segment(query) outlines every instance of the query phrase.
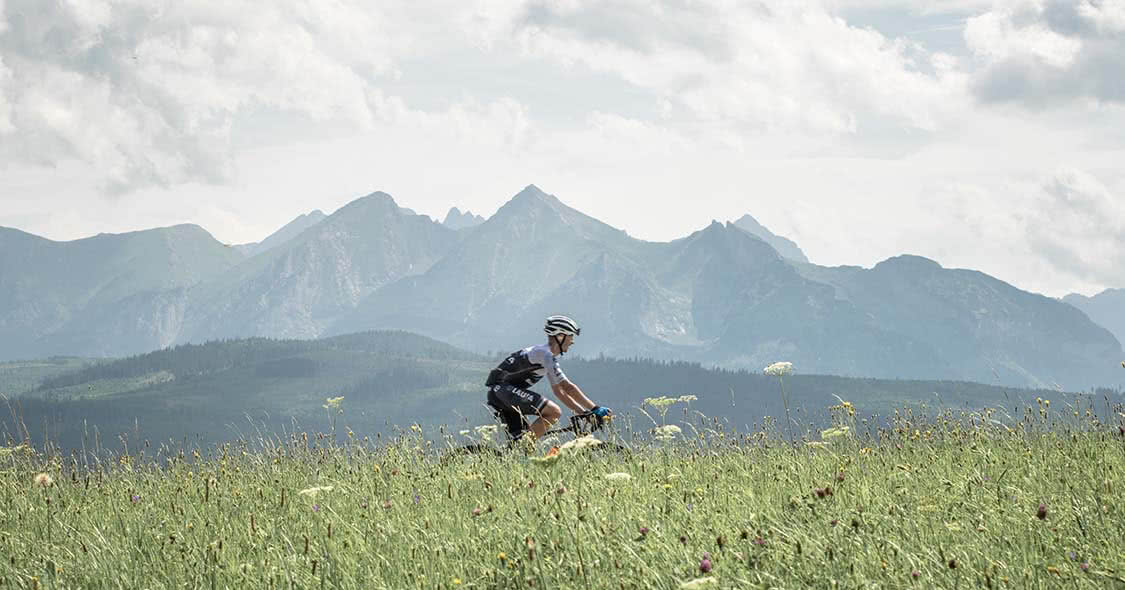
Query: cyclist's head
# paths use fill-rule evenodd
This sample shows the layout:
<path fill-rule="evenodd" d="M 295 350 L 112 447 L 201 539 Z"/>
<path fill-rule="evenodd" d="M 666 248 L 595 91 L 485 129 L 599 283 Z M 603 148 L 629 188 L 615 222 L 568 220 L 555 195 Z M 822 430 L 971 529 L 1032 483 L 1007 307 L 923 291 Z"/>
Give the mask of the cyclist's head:
<path fill-rule="evenodd" d="M 548 337 L 549 341 L 554 343 L 558 349 L 557 354 L 565 353 L 572 339 L 580 334 L 580 329 L 574 320 L 564 315 L 553 315 L 547 318 L 544 329 Z"/>

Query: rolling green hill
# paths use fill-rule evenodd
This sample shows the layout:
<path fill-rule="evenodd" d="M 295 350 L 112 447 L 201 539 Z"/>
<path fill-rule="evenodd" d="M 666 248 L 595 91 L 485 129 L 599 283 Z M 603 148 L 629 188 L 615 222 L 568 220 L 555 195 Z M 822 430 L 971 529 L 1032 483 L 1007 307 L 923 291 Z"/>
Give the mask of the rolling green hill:
<path fill-rule="evenodd" d="M 278 340 L 259 338 L 185 345 L 118 360 L 91 362 L 79 367 L 71 360 L 67 370 L 44 371 L 35 387 L 28 383 L 33 373 L 23 372 L 22 395 L 9 401 L 11 411 L 0 420 L 0 431 L 14 439 L 50 440 L 66 449 L 90 448 L 98 437 L 102 446 L 145 440 L 192 439 L 206 444 L 265 433 L 329 429 L 335 419 L 340 437 L 350 430 L 360 437 L 388 434 L 394 425 L 405 426 L 417 423 L 430 433 L 445 425 L 458 429 L 491 420 L 483 404 L 485 375 L 501 355 L 471 353 L 425 337 L 405 332 L 367 332 L 317 340 Z M 641 410 L 660 418 L 643 400 L 650 397 L 696 395 L 697 401 L 679 406 L 667 416 L 668 422 L 698 421 L 700 414 L 741 428 L 760 423 L 765 416 L 785 416 L 778 379 L 755 372 L 705 368 L 695 363 L 602 357 L 590 359 L 564 358 L 565 372 L 594 400 L 632 417 L 637 429 L 652 426 Z M 1037 398 L 1054 399 L 1056 411 L 1064 411 L 1077 394 L 999 387 L 967 382 L 862 379 L 800 374 L 785 378 L 796 433 L 816 428 L 826 420 L 828 407 L 847 399 L 874 423 L 901 407 L 958 408 L 996 407 L 1011 412 Z M 324 406 L 327 398 L 342 397 L 341 413 L 330 413 Z M 1097 395 L 1119 400 L 1121 392 L 1105 390 Z M 536 389 L 549 395 L 543 382 Z"/>

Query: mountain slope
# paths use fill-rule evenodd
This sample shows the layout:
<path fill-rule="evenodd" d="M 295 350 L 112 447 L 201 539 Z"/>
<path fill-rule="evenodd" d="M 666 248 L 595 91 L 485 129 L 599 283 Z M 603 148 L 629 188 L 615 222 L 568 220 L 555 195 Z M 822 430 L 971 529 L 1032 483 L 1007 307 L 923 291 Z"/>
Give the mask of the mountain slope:
<path fill-rule="evenodd" d="M 809 266 L 802 267 L 805 274 L 832 285 L 837 289 L 837 296 L 851 302 L 882 329 L 906 336 L 928 347 L 928 352 L 903 360 L 904 364 L 869 373 L 878 376 L 944 377 L 989 382 L 1025 384 L 1040 387 L 1075 387 L 1113 383 L 1112 359 L 1120 353 L 1120 345 L 1112 335 L 1069 306 L 1050 298 L 1026 292 L 977 271 L 943 268 L 934 261 L 915 256 L 899 256 L 886 260 L 869 270 L 846 267 L 831 269 Z"/>
<path fill-rule="evenodd" d="M 784 237 L 774 234 L 747 213 L 732 223 L 737 227 L 761 239 L 771 246 L 783 257 L 793 261 L 805 263 L 809 262 L 806 256 L 796 243 Z"/>
<path fill-rule="evenodd" d="M 68 242 L 56 242 L 11 229 L 0 228 L 0 359 L 64 354 L 81 355 L 122 354 L 159 346 L 163 338 L 160 328 L 142 318 L 175 315 L 179 297 L 176 293 L 220 274 L 243 259 L 240 253 L 222 244 L 197 225 L 184 225 L 122 234 L 105 234 Z M 136 306 L 147 311 L 138 312 L 136 321 L 127 321 L 106 333 L 104 321 L 129 315 Z"/>
<path fill-rule="evenodd" d="M 360 301 L 378 288 L 402 277 L 422 273 L 449 251 L 457 241 L 457 233 L 425 217 L 399 207 L 386 193 L 374 193 L 352 202 L 284 244 L 248 260 L 207 284 L 192 290 L 178 342 L 200 342 L 209 339 L 242 336 L 309 338 L 319 336 Z"/>
<path fill-rule="evenodd" d="M 1063 301 L 1081 310 L 1095 322 L 1109 330 L 1121 343 L 1125 344 L 1125 289 L 1107 289 L 1092 297 L 1088 297 L 1077 294 L 1071 294 L 1064 297 Z"/>
<path fill-rule="evenodd" d="M 234 246 L 248 258 L 279 246 L 289 241 L 310 227 L 315 225 L 327 217 L 323 212 L 318 209 L 309 213 L 300 215 L 270 235 L 261 242 Z"/>
<path fill-rule="evenodd" d="M 512 319 L 526 307 L 561 286 L 581 268 L 603 252 L 613 252 L 628 256 L 640 254 L 642 243 L 607 225 L 567 207 L 556 198 L 531 185 L 515 196 L 483 224 L 469 230 L 457 247 L 423 274 L 402 279 L 375 292 L 331 329 L 329 333 L 343 333 L 357 329 L 408 329 L 456 344 L 479 346 L 483 342 L 506 348 L 521 340 L 513 331 Z"/>

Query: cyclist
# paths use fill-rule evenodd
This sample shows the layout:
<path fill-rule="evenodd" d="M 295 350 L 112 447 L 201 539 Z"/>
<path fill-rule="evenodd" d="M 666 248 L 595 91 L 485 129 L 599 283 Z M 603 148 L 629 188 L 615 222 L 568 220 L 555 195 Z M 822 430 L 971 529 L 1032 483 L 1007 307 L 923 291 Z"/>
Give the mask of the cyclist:
<path fill-rule="evenodd" d="M 486 384 L 488 388 L 487 403 L 506 426 L 512 439 L 517 440 L 529 430 L 524 415 L 535 415 L 539 417 L 529 427 L 534 438 L 541 437 L 553 423 L 561 417 L 562 412 L 558 405 L 539 394 L 528 389 L 546 375 L 554 394 L 563 404 L 576 413 L 590 412 L 600 424 L 611 413 L 610 409 L 595 404 L 565 376 L 557 360 L 567 351 L 581 331 L 575 321 L 564 315 L 553 315 L 547 318 L 544 329 L 548 337 L 547 343 L 522 349 L 511 354 L 490 372 Z"/>

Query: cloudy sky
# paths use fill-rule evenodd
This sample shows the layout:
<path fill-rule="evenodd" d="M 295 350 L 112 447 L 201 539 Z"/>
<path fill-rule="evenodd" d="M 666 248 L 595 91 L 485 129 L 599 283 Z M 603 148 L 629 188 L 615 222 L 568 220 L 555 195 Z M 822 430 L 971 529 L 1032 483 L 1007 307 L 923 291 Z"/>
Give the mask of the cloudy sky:
<path fill-rule="evenodd" d="M 767 0 L 525 0 L 379 0 L 0 0 L 0 224 L 60 240 L 191 222 L 229 243 L 257 241 L 302 212 L 334 209 L 357 197 L 383 189 L 404 206 L 440 219 L 452 205 L 488 216 L 526 184 L 534 183 L 574 207 L 643 239 L 666 241 L 748 212 L 769 228 L 796 241 L 816 264 L 869 266 L 900 253 L 922 254 L 950 267 L 976 268 L 1023 288 L 1056 296 L 1125 286 L 1125 0 Z"/>

